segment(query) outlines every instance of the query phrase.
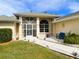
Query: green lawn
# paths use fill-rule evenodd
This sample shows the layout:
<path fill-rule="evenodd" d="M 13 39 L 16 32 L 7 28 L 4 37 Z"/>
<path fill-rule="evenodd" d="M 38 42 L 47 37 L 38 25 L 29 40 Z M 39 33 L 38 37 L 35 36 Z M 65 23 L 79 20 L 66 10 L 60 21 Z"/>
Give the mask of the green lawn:
<path fill-rule="evenodd" d="M 15 41 L 17 42 L 12 42 L 8 44 L 0 45 L 0 59 L 72 59 L 72 58 L 64 55 L 50 50 L 41 46 L 37 45 L 36 44 L 23 41 Z"/>

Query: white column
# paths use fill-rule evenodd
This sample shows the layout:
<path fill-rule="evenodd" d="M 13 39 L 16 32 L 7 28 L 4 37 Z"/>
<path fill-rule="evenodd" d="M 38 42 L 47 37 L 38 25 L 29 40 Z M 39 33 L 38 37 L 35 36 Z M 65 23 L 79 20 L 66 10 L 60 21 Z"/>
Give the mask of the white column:
<path fill-rule="evenodd" d="M 39 37 L 40 29 L 40 25 L 39 27 L 40 23 L 40 20 L 38 16 L 37 19 L 37 37 Z"/>
<path fill-rule="evenodd" d="M 19 25 L 19 40 L 22 40 L 23 39 L 22 28 L 22 17 L 19 17 L 20 24 Z"/>

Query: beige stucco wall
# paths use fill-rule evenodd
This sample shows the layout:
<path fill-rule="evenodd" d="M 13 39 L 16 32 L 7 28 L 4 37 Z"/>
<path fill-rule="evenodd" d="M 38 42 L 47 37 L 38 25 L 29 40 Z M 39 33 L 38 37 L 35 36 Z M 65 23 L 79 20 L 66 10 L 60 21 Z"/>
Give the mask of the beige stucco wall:
<path fill-rule="evenodd" d="M 19 27 L 19 40 L 24 40 L 25 38 L 24 39 L 23 34 L 22 23 L 22 19 L 23 21 L 22 17 L 19 17 L 19 22 L 20 20 Z"/>
<path fill-rule="evenodd" d="M 73 18 L 69 20 L 56 23 L 53 23 L 53 34 L 56 35 L 56 33 L 63 32 L 67 33 L 70 32 L 74 33 L 79 34 L 79 17 L 77 18 Z"/>
<path fill-rule="evenodd" d="M 16 26 L 16 28 L 15 28 L 16 30 L 16 40 L 19 40 L 19 23 L 16 23 L 15 27 Z"/>
<path fill-rule="evenodd" d="M 0 28 L 8 28 L 12 29 L 12 39 L 15 40 L 16 40 L 16 32 L 15 27 L 16 29 L 15 25 L 17 25 L 13 22 L 0 22 Z"/>

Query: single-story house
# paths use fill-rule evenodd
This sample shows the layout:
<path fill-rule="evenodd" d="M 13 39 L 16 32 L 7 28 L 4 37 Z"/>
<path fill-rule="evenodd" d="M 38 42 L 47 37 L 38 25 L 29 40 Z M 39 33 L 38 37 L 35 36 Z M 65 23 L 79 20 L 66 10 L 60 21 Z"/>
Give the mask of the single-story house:
<path fill-rule="evenodd" d="M 0 16 L 0 28 L 8 28 L 12 29 L 12 39 L 15 40 L 24 40 L 28 38 L 29 37 L 30 37 L 45 38 L 49 36 L 56 36 L 57 33 L 62 32 L 66 32 L 64 33 L 70 32 L 70 31 L 74 33 L 79 34 L 79 28 L 78 23 L 79 25 L 79 13 L 74 13 L 70 15 L 62 17 L 58 16 L 59 15 L 55 15 L 44 13 L 36 13 L 30 12 L 32 13 L 15 13 L 13 17 L 4 16 Z"/>

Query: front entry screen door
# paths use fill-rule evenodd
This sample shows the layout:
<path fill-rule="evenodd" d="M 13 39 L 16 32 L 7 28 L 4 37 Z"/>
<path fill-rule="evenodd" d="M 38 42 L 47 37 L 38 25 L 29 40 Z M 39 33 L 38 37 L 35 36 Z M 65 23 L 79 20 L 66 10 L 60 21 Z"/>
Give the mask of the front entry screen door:
<path fill-rule="evenodd" d="M 28 24 L 26 27 L 26 32 L 27 36 L 32 36 L 33 31 L 32 30 L 32 24 Z"/>

